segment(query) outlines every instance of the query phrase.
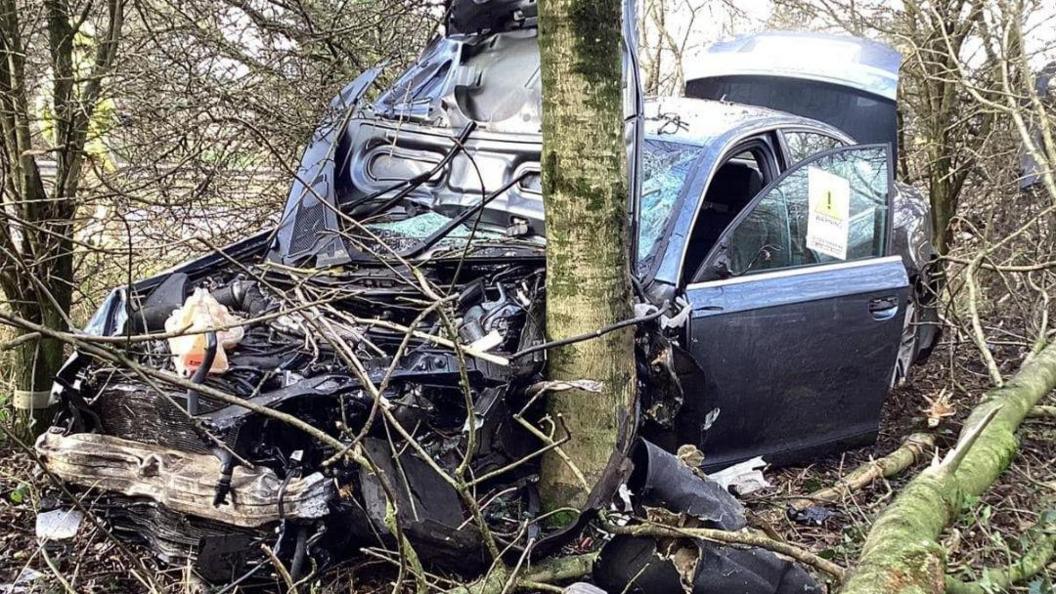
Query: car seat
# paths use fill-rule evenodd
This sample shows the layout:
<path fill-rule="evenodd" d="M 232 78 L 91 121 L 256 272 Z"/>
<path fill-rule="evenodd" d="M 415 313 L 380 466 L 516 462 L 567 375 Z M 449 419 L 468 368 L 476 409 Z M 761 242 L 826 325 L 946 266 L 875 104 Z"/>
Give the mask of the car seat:
<path fill-rule="evenodd" d="M 716 172 L 706 192 L 691 236 L 685 259 L 684 276 L 694 274 L 723 232 L 758 192 L 763 188 L 764 182 L 762 174 L 751 165 L 735 162 L 727 162 Z"/>

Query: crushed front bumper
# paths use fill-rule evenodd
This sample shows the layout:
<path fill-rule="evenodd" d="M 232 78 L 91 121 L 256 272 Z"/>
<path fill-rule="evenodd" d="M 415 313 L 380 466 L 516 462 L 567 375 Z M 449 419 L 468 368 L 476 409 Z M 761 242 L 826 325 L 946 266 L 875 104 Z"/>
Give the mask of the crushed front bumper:
<path fill-rule="evenodd" d="M 236 466 L 231 474 L 229 496 L 214 506 L 214 495 L 223 475 L 222 464 L 218 457 L 206 454 L 188 453 L 105 435 L 84 433 L 67 435 L 52 431 L 41 436 L 36 447 L 48 470 L 63 480 L 80 486 L 133 497 L 145 497 L 171 510 L 243 528 L 256 528 L 285 519 L 311 520 L 327 516 L 337 491 L 332 480 L 319 473 L 283 481 L 269 468 Z"/>

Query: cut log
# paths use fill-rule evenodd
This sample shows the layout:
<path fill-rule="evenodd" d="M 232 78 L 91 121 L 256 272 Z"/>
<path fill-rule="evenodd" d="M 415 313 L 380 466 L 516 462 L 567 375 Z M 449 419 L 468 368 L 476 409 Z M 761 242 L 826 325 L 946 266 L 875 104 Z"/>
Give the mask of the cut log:
<path fill-rule="evenodd" d="M 966 421 L 958 447 L 943 463 L 933 465 L 912 480 L 876 520 L 866 538 L 859 561 L 840 591 L 844 594 L 939 594 L 945 591 L 945 559 L 938 539 L 943 531 L 959 514 L 967 497 L 982 495 L 1009 464 L 1019 447 L 1015 432 L 1031 410 L 1048 392 L 1056 388 L 1056 344 L 1051 344 L 1025 364 L 1011 381 L 988 392 Z"/>

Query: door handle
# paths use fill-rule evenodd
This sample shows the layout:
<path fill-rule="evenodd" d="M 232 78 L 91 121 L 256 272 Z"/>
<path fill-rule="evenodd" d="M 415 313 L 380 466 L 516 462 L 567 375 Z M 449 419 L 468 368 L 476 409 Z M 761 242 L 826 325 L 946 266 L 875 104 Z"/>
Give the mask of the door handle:
<path fill-rule="evenodd" d="M 899 308 L 897 296 L 885 296 L 887 297 L 875 298 L 869 301 L 868 305 L 868 309 L 874 320 L 881 321 L 889 320 L 895 317 Z"/>

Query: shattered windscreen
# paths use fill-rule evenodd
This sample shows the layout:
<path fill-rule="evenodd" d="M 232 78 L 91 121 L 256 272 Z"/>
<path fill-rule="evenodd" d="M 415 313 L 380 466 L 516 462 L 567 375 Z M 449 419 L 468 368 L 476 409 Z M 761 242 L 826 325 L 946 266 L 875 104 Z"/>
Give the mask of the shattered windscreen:
<path fill-rule="evenodd" d="M 680 194 L 683 188 L 692 177 L 695 164 L 705 151 L 704 147 L 654 139 L 645 139 L 643 143 L 642 162 L 642 190 L 637 259 L 640 265 L 650 254 L 662 235 Z"/>
<path fill-rule="evenodd" d="M 430 211 L 401 219 L 367 223 L 363 226 L 393 249 L 399 252 L 415 247 L 441 230 L 454 219 L 436 212 Z M 437 246 L 442 249 L 462 248 L 469 242 L 495 241 L 504 239 L 504 235 L 478 228 L 474 231 L 472 219 L 466 224 L 462 224 L 455 227 L 438 242 Z M 353 230 L 351 236 L 361 235 Z"/>

